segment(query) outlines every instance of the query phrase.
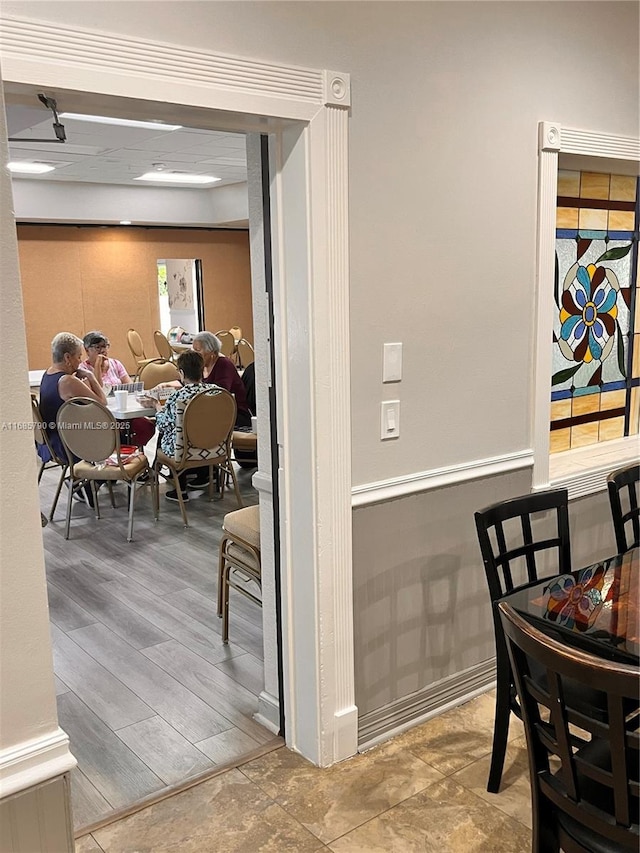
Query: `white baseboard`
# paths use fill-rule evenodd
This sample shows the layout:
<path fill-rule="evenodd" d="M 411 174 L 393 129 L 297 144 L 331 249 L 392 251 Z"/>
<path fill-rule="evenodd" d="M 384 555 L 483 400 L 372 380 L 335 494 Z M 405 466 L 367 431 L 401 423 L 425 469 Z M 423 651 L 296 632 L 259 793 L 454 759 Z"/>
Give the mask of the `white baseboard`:
<path fill-rule="evenodd" d="M 507 473 L 533 466 L 533 453 L 531 449 L 527 449 L 508 454 L 410 474 L 355 486 L 352 489 L 352 507 L 358 507 L 390 500 L 434 489 Z"/>
<path fill-rule="evenodd" d="M 410 695 L 361 716 L 359 720 L 358 750 L 362 752 L 416 725 L 470 700 L 492 688 L 495 683 L 495 657 L 426 687 Z"/>
<path fill-rule="evenodd" d="M 279 703 L 277 698 L 263 690 L 258 697 L 258 710 L 254 717 L 255 720 L 272 732 L 277 735 L 280 733 L 280 714 Z"/>
<path fill-rule="evenodd" d="M 38 737 L 6 748 L 0 751 L 0 798 L 6 797 L 68 772 L 76 766 L 77 762 L 69 750 L 69 738 L 61 728 Z"/>

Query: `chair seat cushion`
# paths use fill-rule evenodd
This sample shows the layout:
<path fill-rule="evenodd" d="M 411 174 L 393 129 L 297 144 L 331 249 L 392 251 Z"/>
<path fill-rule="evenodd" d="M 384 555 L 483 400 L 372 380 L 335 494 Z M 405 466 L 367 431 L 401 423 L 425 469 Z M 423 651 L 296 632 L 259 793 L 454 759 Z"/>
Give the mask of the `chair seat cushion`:
<path fill-rule="evenodd" d="M 230 536 L 239 538 L 247 542 L 257 549 L 260 549 L 260 528 L 259 505 L 247 507 L 226 514 L 223 521 L 223 528 Z"/>
<path fill-rule="evenodd" d="M 237 450 L 245 452 L 257 452 L 257 435 L 254 433 L 235 430 L 233 433 L 233 447 Z"/>
<path fill-rule="evenodd" d="M 135 457 L 127 462 L 123 466 L 125 472 L 124 476 L 119 466 L 107 465 L 100 467 L 95 466 L 85 461 L 80 461 L 74 465 L 74 475 L 76 479 L 92 479 L 105 481 L 109 480 L 132 479 L 143 471 L 149 466 L 145 455 Z"/>

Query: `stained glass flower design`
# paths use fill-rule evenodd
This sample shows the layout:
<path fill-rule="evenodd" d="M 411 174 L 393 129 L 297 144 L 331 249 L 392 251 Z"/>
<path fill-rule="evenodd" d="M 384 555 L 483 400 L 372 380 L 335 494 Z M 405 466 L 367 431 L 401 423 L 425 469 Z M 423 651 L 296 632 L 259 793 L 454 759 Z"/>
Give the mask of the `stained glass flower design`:
<path fill-rule="evenodd" d="M 614 344 L 617 314 L 618 314 L 617 302 L 620 285 L 614 272 L 609 268 L 592 264 L 585 266 L 575 263 L 568 271 L 564 279 L 560 317 L 561 326 L 558 344 L 565 358 L 572 361 L 587 364 L 593 361 L 604 361 L 610 354 Z"/>
<path fill-rule="evenodd" d="M 605 577 L 605 567 L 601 564 L 583 570 L 575 577 L 571 575 L 562 576 L 554 580 L 544 591 L 548 594 L 546 619 L 572 630 L 586 631 L 592 623 L 603 604 L 602 589 Z"/>

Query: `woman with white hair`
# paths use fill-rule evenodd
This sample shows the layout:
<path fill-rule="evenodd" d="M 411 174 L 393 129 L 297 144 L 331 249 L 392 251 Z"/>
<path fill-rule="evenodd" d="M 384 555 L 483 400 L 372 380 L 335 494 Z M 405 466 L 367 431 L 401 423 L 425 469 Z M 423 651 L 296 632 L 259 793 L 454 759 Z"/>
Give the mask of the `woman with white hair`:
<path fill-rule="evenodd" d="M 192 348 L 202 356 L 204 363 L 204 369 L 203 382 L 220 386 L 234 395 L 237 408 L 236 427 L 251 427 L 251 412 L 247 403 L 245 387 L 235 366 L 231 360 L 221 354 L 221 341 L 212 333 L 203 330 L 194 336 Z"/>
<path fill-rule="evenodd" d="M 51 344 L 52 364 L 43 375 L 40 387 L 39 407 L 50 442 L 56 453 L 65 459 L 67 455 L 56 426 L 57 414 L 64 402 L 75 397 L 88 397 L 106 405 L 106 398 L 102 389 L 93 372 L 79 366 L 82 360 L 83 344 L 81 339 L 69 332 L 61 332 L 54 337 Z M 38 452 L 43 461 L 50 461 L 50 455 L 46 445 L 38 445 Z"/>

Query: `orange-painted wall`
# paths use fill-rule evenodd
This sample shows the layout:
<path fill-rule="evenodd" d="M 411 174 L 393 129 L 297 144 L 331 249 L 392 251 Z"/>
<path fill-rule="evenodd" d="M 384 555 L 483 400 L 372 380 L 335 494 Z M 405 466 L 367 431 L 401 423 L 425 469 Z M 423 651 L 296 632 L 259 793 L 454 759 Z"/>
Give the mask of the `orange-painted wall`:
<path fill-rule="evenodd" d="M 147 356 L 157 355 L 153 343 L 153 331 L 159 327 L 156 260 L 162 258 L 196 258 L 202 260 L 205 320 L 206 328 L 213 332 L 239 325 L 247 339 L 253 342 L 249 240 L 247 231 L 114 227 L 89 226 L 18 225 L 18 243 L 30 370 L 45 368 L 50 364 L 50 341 L 57 332 L 70 331 L 80 336 L 92 329 L 101 329 L 112 341 L 111 354 L 122 361 L 132 374 L 136 367 L 126 343 L 127 329 L 134 328 L 142 335 Z"/>

